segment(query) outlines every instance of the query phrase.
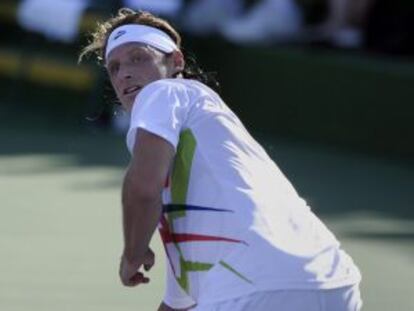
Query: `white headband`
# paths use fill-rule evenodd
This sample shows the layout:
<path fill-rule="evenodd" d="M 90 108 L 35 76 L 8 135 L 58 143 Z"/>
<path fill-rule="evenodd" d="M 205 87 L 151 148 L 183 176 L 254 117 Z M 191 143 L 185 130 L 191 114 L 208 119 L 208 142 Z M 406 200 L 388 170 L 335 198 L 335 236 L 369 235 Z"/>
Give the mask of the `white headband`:
<path fill-rule="evenodd" d="M 148 26 L 143 25 L 131 24 L 127 24 L 119 27 L 112 31 L 107 43 L 105 54 L 106 59 L 111 51 L 117 47 L 124 44 L 132 42 L 143 43 L 147 44 L 160 50 L 166 53 L 171 53 L 176 50 L 179 50 L 177 46 L 169 36 L 164 32 L 156 28 Z"/>

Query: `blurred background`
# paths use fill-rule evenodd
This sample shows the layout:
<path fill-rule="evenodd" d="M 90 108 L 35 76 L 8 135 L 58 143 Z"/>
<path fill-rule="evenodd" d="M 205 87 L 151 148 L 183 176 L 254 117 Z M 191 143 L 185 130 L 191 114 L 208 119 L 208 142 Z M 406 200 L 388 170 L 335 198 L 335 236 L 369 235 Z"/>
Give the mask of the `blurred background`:
<path fill-rule="evenodd" d="M 184 52 L 195 57 L 201 67 L 215 75 L 220 83 L 219 93 L 266 149 L 315 212 L 337 236 L 362 270 L 364 311 L 414 310 L 414 198 L 414 142 L 414 2 L 402 0 L 59 0 L 0 0 L 0 196 L 2 200 L 0 212 L 0 310 L 135 310 L 154 311 L 162 298 L 164 266 L 163 252 L 158 236 L 152 243 L 159 257 L 148 286 L 132 289 L 121 288 L 117 275 L 121 243 L 120 185 L 128 158 L 123 135 L 128 125 L 127 116 L 119 109 L 104 70 L 91 59 L 77 64 L 79 52 L 87 42 L 87 33 L 122 7 L 147 10 L 168 19 L 183 35 Z"/>

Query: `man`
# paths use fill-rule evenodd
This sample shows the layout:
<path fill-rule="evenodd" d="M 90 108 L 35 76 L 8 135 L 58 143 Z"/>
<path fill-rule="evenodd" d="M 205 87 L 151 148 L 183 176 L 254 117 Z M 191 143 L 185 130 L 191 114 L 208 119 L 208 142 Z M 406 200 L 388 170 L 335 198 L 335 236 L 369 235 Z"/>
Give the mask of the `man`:
<path fill-rule="evenodd" d="M 149 248 L 150 239 L 158 225 L 168 259 L 166 293 L 159 311 L 184 310 L 206 311 L 211 310 L 296 310 L 329 310 L 342 311 L 359 310 L 361 306 L 359 291 L 360 273 L 350 257 L 341 249 L 337 240 L 311 211 L 260 145 L 253 139 L 240 121 L 215 92 L 200 81 L 205 81 L 202 72 L 188 66 L 180 49 L 181 41 L 179 34 L 165 21 L 147 13 L 121 9 L 117 16 L 109 20 L 96 31 L 90 44 L 81 55 L 95 52 L 105 65 L 119 101 L 131 116 L 130 128 L 127 135 L 127 145 L 131 155 L 131 161 L 125 176 L 122 195 L 123 212 L 124 246 L 120 268 L 120 276 L 124 286 L 135 286 L 149 281 L 142 269 L 149 270 L 154 263 L 154 254 Z"/>

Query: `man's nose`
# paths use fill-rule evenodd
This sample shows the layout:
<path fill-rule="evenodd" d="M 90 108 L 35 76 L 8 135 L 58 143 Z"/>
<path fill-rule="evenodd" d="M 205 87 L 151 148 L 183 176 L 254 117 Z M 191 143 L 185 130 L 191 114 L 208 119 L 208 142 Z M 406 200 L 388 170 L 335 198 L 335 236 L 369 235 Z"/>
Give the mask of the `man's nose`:
<path fill-rule="evenodd" d="M 132 78 L 132 73 L 130 69 L 128 67 L 124 66 L 125 67 L 121 68 L 120 77 L 122 79 L 127 80 Z"/>

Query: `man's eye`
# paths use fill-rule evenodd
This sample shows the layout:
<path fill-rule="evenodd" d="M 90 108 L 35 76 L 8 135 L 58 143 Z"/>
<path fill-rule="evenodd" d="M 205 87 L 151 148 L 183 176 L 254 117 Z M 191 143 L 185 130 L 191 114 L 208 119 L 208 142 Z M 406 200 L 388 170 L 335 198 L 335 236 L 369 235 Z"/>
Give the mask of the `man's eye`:
<path fill-rule="evenodd" d="M 138 63 L 142 61 L 144 59 L 140 56 L 135 56 L 132 58 L 132 62 L 134 63 Z"/>
<path fill-rule="evenodd" d="M 111 65 L 109 68 L 109 72 L 112 74 L 116 73 L 118 70 L 119 66 L 117 65 Z"/>

